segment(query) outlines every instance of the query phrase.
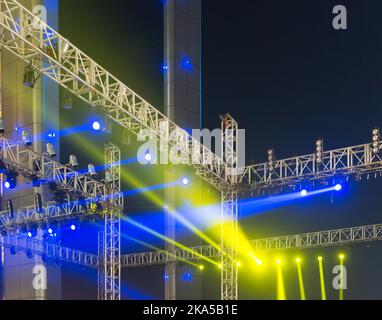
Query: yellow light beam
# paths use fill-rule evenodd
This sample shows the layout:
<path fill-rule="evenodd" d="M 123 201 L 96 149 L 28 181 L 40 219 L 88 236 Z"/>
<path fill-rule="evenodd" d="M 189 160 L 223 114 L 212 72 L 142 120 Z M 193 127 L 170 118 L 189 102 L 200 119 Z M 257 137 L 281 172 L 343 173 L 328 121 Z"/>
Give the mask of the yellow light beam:
<path fill-rule="evenodd" d="M 284 283 L 283 275 L 282 271 L 281 260 L 278 260 L 276 261 L 277 265 L 277 300 L 286 300 L 285 286 Z"/>
<path fill-rule="evenodd" d="M 344 261 L 345 257 L 344 254 L 340 254 L 339 256 L 341 269 L 340 272 L 340 282 L 339 299 L 342 301 L 344 299 L 343 282 L 343 273 Z"/>
<path fill-rule="evenodd" d="M 322 260 L 323 260 L 321 256 L 318 257 L 319 270 L 320 278 L 320 282 L 321 294 L 322 300 L 326 300 L 326 295 L 325 282 L 323 268 L 323 264 Z"/>
<path fill-rule="evenodd" d="M 173 215 L 174 217 L 202 239 L 211 245 L 219 251 L 221 251 L 221 247 L 214 241 L 191 223 L 185 218 L 176 212 L 173 208 L 169 208 L 169 213 Z M 84 150 L 96 157 L 99 162 L 103 161 L 103 155 L 98 152 L 98 148 L 83 137 L 79 135 L 76 138 L 76 142 L 78 142 Z M 122 180 L 127 182 L 135 188 L 140 189 L 146 187 L 141 183 L 142 182 L 130 173 L 125 170 L 121 170 L 121 176 Z M 160 207 L 164 207 L 165 205 L 164 201 L 156 194 L 150 190 L 146 190 L 142 195 L 152 202 Z"/>
<path fill-rule="evenodd" d="M 302 259 L 298 258 L 296 260 L 297 265 L 298 277 L 299 282 L 300 298 L 302 300 L 306 300 L 306 298 L 304 284 L 301 265 L 301 260 Z"/>

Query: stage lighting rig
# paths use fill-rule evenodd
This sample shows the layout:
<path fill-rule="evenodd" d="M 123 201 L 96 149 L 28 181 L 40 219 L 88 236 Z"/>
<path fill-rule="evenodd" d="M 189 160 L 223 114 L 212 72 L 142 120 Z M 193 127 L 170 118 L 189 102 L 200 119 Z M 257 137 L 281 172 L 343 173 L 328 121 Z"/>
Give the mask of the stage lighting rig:
<path fill-rule="evenodd" d="M 98 177 L 98 175 L 96 171 L 95 165 L 91 163 L 89 164 L 88 165 L 88 175 L 92 178 L 94 179 Z"/>
<path fill-rule="evenodd" d="M 374 128 L 372 131 L 372 150 L 374 155 L 378 154 L 380 150 L 380 141 L 381 135 L 380 137 L 380 132 L 379 128 Z"/>
<path fill-rule="evenodd" d="M 8 217 L 9 219 L 13 219 L 14 217 L 14 213 L 13 204 L 11 200 L 7 200 L 6 203 Z"/>
<path fill-rule="evenodd" d="M 274 163 L 275 159 L 274 155 L 274 151 L 273 149 L 269 149 L 267 153 L 268 155 L 268 170 L 271 174 L 274 170 Z"/>
<path fill-rule="evenodd" d="M 56 153 L 54 147 L 52 143 L 47 143 L 46 146 L 46 153 L 49 157 L 54 158 L 55 158 L 57 154 Z"/>
<path fill-rule="evenodd" d="M 15 171 L 9 171 L 5 173 L 6 177 L 6 181 L 4 185 L 6 189 L 15 189 L 17 186 L 17 181 L 18 173 Z"/>
<path fill-rule="evenodd" d="M 24 86 L 31 88 L 34 88 L 35 85 L 40 76 L 40 74 L 36 73 L 31 63 L 25 67 L 23 78 L 23 82 Z"/>
<path fill-rule="evenodd" d="M 65 91 L 63 95 L 62 102 L 62 108 L 66 110 L 71 110 L 73 106 L 73 98 L 70 92 L 69 91 Z"/>
<path fill-rule="evenodd" d="M 31 140 L 29 132 L 25 130 L 23 130 L 21 134 L 21 143 L 26 146 L 31 146 L 32 144 L 32 140 Z"/>
<path fill-rule="evenodd" d="M 324 143 L 323 139 L 320 139 L 316 141 L 316 161 L 317 165 L 318 165 L 322 164 L 323 160 L 323 143 Z"/>

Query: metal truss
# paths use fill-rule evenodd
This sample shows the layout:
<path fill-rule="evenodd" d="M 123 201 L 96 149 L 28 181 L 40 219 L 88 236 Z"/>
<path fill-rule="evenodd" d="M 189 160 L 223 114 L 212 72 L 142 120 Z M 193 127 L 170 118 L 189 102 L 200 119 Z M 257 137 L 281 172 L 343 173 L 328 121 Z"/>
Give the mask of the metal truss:
<path fill-rule="evenodd" d="M 238 155 L 237 152 L 238 148 L 237 146 L 238 142 L 237 138 L 238 126 L 236 121 L 228 114 L 222 117 L 222 138 L 224 159 L 226 163 L 225 178 L 230 183 L 230 187 L 222 190 L 221 195 L 221 248 L 222 252 L 221 259 L 221 300 L 238 300 L 238 271 L 236 266 L 237 256 L 238 212 L 238 191 L 236 186 L 237 182 L 237 175 L 232 171 L 236 168 Z"/>
<path fill-rule="evenodd" d="M 0 138 L 0 157 L 10 168 L 25 176 L 30 178 L 35 177 L 45 181 L 55 181 L 63 189 L 72 192 L 79 197 L 83 197 L 89 199 L 94 202 L 101 202 L 107 200 L 107 192 L 105 184 L 93 179 L 88 175 L 77 172 L 45 155 L 39 155 L 21 144 L 12 142 L 5 138 Z"/>
<path fill-rule="evenodd" d="M 2 240 L 1 244 L 5 247 L 12 248 L 17 251 L 26 252 L 30 251 L 32 253 L 36 255 L 42 256 L 47 259 L 51 259 L 58 262 L 66 262 L 76 264 L 83 266 L 92 267 L 96 267 L 99 263 L 98 256 L 96 255 L 69 248 L 64 247 L 56 244 L 45 241 L 38 240 L 34 238 L 30 238 L 26 236 L 22 235 L 14 235 L 12 236 L 8 236 L 1 238 Z"/>
<path fill-rule="evenodd" d="M 375 241 L 382 240 L 382 224 L 364 226 L 330 230 L 292 235 L 260 239 L 249 241 L 256 252 L 276 250 L 299 249 L 306 249 L 320 247 L 325 247 Z M 190 248 L 192 252 L 181 249 L 177 249 L 172 252 L 161 251 L 131 254 L 122 256 L 122 267 L 140 267 L 163 264 L 176 261 L 192 260 L 196 261 L 201 259 L 200 255 L 210 258 L 221 259 L 221 252 L 212 246 L 200 246 Z"/>
<path fill-rule="evenodd" d="M 170 147 L 176 148 L 182 155 L 188 164 L 195 167 L 197 175 L 220 190 L 225 185 L 223 160 L 166 117 L 150 104 L 99 65 L 93 60 L 15 0 L 0 0 L 0 25 L 2 29 L 1 45 L 12 52 L 31 66 L 91 105 L 102 108 L 110 118 L 120 125 L 138 134 L 145 129 Z"/>
<path fill-rule="evenodd" d="M 121 149 L 110 143 L 105 146 L 105 154 L 106 174 L 105 181 L 109 192 L 113 195 L 106 204 L 107 208 L 105 216 L 104 227 L 104 231 L 101 237 L 99 237 L 99 255 L 103 262 L 103 265 L 99 267 L 98 282 L 101 287 L 99 287 L 99 300 L 121 300 L 121 294 L 120 290 L 121 282 L 121 217 L 123 209 L 123 197 L 121 193 Z"/>
<path fill-rule="evenodd" d="M 311 154 L 280 160 L 274 162 L 274 170 L 270 171 L 266 162 L 264 163 L 246 167 L 243 173 L 239 178 L 240 187 L 251 191 L 265 189 L 275 186 L 294 185 L 304 181 L 323 180 L 330 178 L 337 175 L 339 176 L 362 175 L 370 173 L 376 173 L 382 170 L 382 157 L 380 153 L 374 154 L 372 143 L 332 150 L 323 152 L 322 159 L 322 163 L 317 163 L 315 154 Z"/>
<path fill-rule="evenodd" d="M 0 212 L 0 227 L 6 230 L 10 230 L 18 228 L 20 225 L 27 224 L 35 223 L 39 224 L 48 222 L 53 220 L 58 221 L 67 219 L 75 217 L 90 217 L 95 215 L 97 211 L 92 211 L 92 209 L 85 207 L 83 202 L 74 201 L 74 202 L 65 204 L 58 206 L 56 203 L 52 202 L 47 203 L 42 209 L 41 213 L 33 206 L 24 207 L 19 209 L 15 212 L 13 217 L 9 216 L 7 211 Z M 101 214 L 98 211 L 97 214 Z"/>

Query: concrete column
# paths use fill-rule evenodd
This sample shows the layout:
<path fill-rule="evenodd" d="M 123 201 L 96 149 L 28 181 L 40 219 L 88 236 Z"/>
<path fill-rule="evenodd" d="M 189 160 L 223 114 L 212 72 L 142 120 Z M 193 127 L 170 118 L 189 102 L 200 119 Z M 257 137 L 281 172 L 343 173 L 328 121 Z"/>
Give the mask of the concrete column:
<path fill-rule="evenodd" d="M 9 52 L 3 49 L 1 62 L 2 66 L 3 93 L 2 106 L 5 132 L 4 136 L 14 141 L 19 141 L 23 130 L 29 131 L 33 143 L 31 147 L 35 152 L 42 153 L 48 140 L 55 145 L 56 152 L 59 153 L 59 88 L 53 81 L 41 75 L 33 89 L 26 87 L 22 83 L 24 71 L 26 64 Z M 5 299 L 59 299 L 61 295 L 61 274 L 60 267 L 56 265 L 48 265 L 37 256 L 27 257 L 24 252 L 12 255 L 8 249 L 4 249 L 3 275 L 4 281 L 4 293 Z M 37 192 L 41 194 L 45 203 L 50 197 L 45 187 L 33 188 L 29 180 L 19 176 L 17 188 L 13 190 L 5 190 L 2 203 L 8 199 L 12 200 L 14 209 L 34 204 L 34 196 Z M 48 24 L 58 29 L 58 0 L 25 0 L 20 3 L 30 9 L 37 5 L 45 5 L 48 11 Z M 36 274 L 36 266 L 45 266 L 47 273 L 47 289 L 39 289 L 32 285 Z M 56 138 L 52 140 L 47 136 L 47 132 L 55 133 Z M 37 238 L 42 239 L 42 231 L 39 230 Z"/>
<path fill-rule="evenodd" d="M 177 124 L 188 131 L 201 127 L 201 19 L 201 0 L 168 0 L 165 5 L 164 12 L 164 32 L 165 52 L 164 54 L 165 108 L 166 115 Z M 174 263 L 166 264 L 165 271 L 167 276 L 165 287 L 165 298 L 169 300 L 182 299 L 192 296 L 196 298 L 195 294 L 191 294 L 189 285 L 188 287 L 176 282 L 182 277 L 183 268 L 178 266 Z M 176 222 L 172 215 L 166 209 L 166 236 L 176 240 Z M 165 198 L 168 208 L 176 208 L 175 200 L 177 196 L 175 187 L 165 191 Z M 177 177 L 175 176 L 177 171 L 170 173 L 166 171 L 166 181 L 174 181 Z M 166 244 L 166 250 L 173 250 L 174 246 L 170 244 Z M 198 282 L 195 278 L 193 282 Z"/>

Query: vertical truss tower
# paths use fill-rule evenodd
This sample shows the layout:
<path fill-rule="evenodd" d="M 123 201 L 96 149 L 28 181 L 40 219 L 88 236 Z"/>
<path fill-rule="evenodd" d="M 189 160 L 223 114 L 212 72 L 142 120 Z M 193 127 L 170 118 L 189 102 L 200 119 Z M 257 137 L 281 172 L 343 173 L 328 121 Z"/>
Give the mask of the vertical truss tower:
<path fill-rule="evenodd" d="M 238 192 L 236 187 L 237 183 L 238 147 L 238 123 L 228 114 L 221 117 L 222 123 L 222 148 L 226 165 L 225 170 L 225 178 L 229 185 L 221 192 L 221 246 L 222 250 L 221 261 L 221 300 L 238 300 L 238 270 L 236 266 L 237 254 L 238 213 Z"/>
<path fill-rule="evenodd" d="M 121 300 L 120 284 L 121 280 L 121 238 L 120 234 L 121 230 L 121 218 L 123 207 L 123 197 L 121 193 L 121 153 L 119 148 L 110 143 L 105 146 L 105 181 L 109 196 L 107 203 L 107 207 L 105 211 L 104 228 L 104 232 L 100 234 L 99 241 L 99 250 L 100 260 L 98 282 L 99 283 L 98 296 L 99 300 Z"/>

